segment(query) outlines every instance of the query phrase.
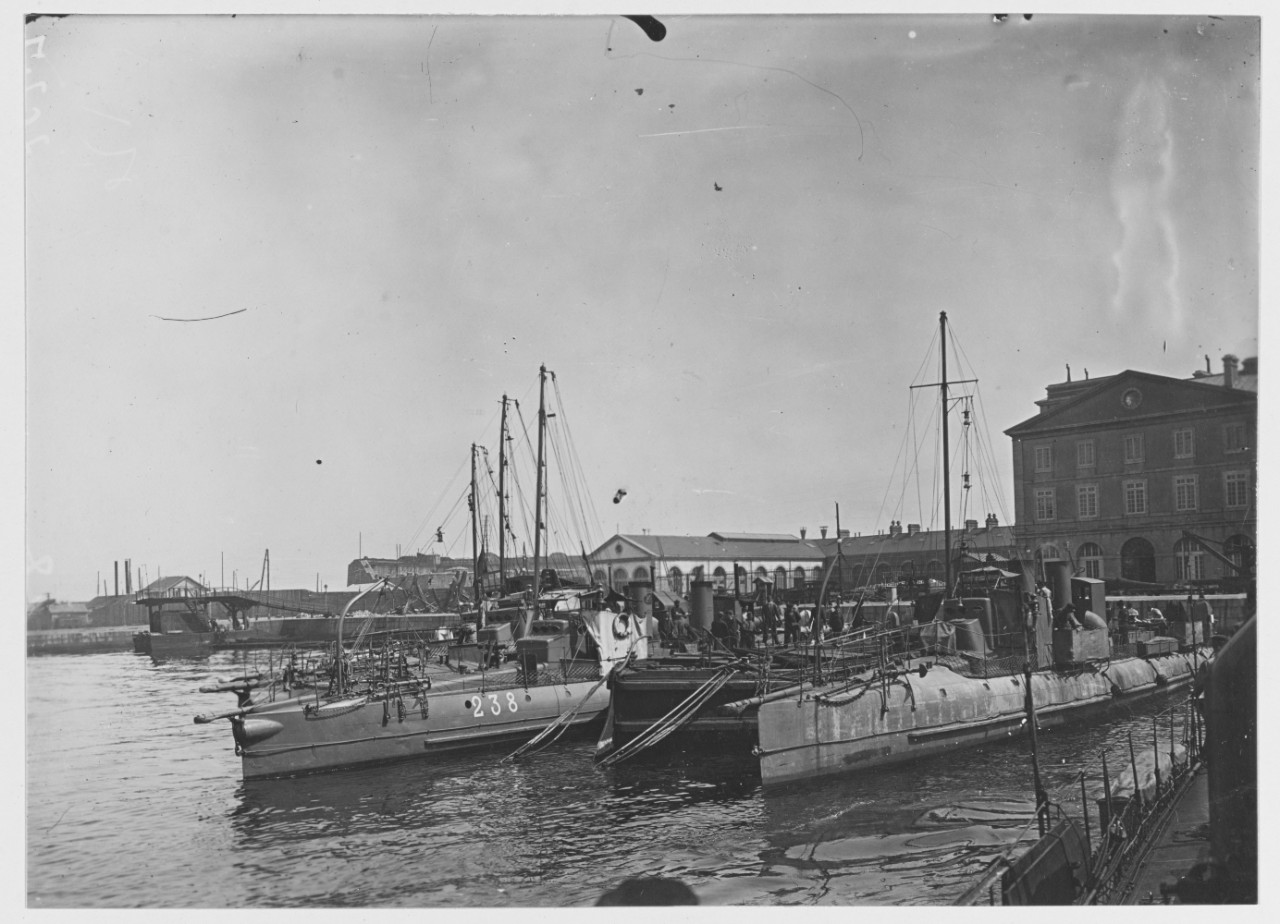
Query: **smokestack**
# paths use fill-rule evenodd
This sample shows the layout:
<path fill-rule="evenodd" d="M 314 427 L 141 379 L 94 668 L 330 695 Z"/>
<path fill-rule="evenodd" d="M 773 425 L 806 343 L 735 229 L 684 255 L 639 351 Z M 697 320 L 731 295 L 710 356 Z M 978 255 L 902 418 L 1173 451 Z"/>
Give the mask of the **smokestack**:
<path fill-rule="evenodd" d="M 127 595 L 132 595 L 132 589 L 131 560 L 126 559 L 124 572 L 125 578 L 125 589 Z"/>
<path fill-rule="evenodd" d="M 1235 388 L 1239 359 L 1234 355 L 1228 354 L 1223 357 L 1223 384 L 1224 388 L 1231 389 Z"/>
<path fill-rule="evenodd" d="M 114 595 L 119 596 L 119 562 L 118 560 L 114 562 Z"/>
<path fill-rule="evenodd" d="M 802 526 L 800 529 L 800 537 L 802 541 L 806 538 L 807 528 Z"/>

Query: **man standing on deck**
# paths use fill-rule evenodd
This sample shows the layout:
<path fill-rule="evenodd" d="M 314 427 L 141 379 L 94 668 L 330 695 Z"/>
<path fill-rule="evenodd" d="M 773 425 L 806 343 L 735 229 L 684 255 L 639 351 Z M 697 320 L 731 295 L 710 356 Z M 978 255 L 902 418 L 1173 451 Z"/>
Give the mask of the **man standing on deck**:
<path fill-rule="evenodd" d="M 763 606 L 763 618 L 762 635 L 769 644 L 777 646 L 778 642 L 778 637 L 777 633 L 780 613 L 778 605 L 773 599 L 769 599 Z"/>
<path fill-rule="evenodd" d="M 1212 637 L 1213 631 L 1213 612 L 1202 591 L 1198 599 L 1193 602 L 1190 609 L 1193 624 L 1203 626 L 1204 641 L 1208 642 Z"/>
<path fill-rule="evenodd" d="M 784 644 L 789 646 L 799 643 L 799 612 L 794 602 L 787 604 L 784 616 Z"/>

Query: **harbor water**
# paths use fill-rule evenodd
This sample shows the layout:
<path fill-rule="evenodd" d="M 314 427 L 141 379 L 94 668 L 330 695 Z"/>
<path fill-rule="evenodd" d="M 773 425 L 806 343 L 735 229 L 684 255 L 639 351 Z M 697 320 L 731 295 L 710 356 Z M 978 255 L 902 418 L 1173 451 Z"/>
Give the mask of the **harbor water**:
<path fill-rule="evenodd" d="M 1025 738 L 895 767 L 765 792 L 751 758 L 671 750 L 602 770 L 592 767 L 593 740 L 567 741 L 515 765 L 499 761 L 512 748 L 286 780 L 243 782 L 227 722 L 198 726 L 192 716 L 234 706 L 231 694 L 200 694 L 197 687 L 253 666 L 254 654 L 226 652 L 200 660 L 157 662 L 134 653 L 40 656 L 26 662 L 27 898 L 32 908 L 504 907 L 592 906 L 601 894 L 632 876 L 670 876 L 690 886 L 704 905 L 935 905 L 951 903 L 1027 824 L 1033 807 L 1031 761 Z M 1070 811 L 1079 811 L 1078 772 L 1097 777 L 1104 752 L 1113 772 L 1130 759 L 1129 742 L 1152 747 L 1152 716 L 1170 701 L 1149 701 L 1136 711 L 1041 733 L 1040 762 L 1047 789 Z"/>

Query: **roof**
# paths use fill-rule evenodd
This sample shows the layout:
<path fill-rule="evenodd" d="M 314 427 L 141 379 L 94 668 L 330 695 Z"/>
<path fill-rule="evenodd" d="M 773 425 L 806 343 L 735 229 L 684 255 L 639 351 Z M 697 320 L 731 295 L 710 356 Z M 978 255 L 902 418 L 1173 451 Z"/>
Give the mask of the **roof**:
<path fill-rule="evenodd" d="M 171 577 L 160 578 L 147 585 L 143 590 L 148 593 L 157 593 L 166 591 L 186 582 L 202 587 L 199 582 L 187 576 L 169 576 Z"/>
<path fill-rule="evenodd" d="M 713 533 L 707 536 L 632 534 L 616 534 L 590 554 L 593 563 L 605 563 L 616 558 L 636 558 L 643 557 L 664 560 L 717 560 L 729 562 L 737 560 L 753 561 L 770 560 L 823 561 L 823 550 L 813 540 L 801 540 L 793 536 L 762 534 L 734 534 Z M 612 550 L 620 543 L 630 546 L 632 554 L 617 556 Z M 739 535 L 746 535 L 750 538 L 732 538 Z"/>
<path fill-rule="evenodd" d="M 875 535 L 846 537 L 841 540 L 840 550 L 845 560 L 895 553 L 911 554 L 934 550 L 941 556 L 945 545 L 945 530 L 922 530 L 910 535 L 904 531 L 896 535 L 885 533 Z M 1010 548 L 1015 547 L 1014 528 L 1009 525 L 981 526 L 975 529 L 953 528 L 951 532 L 954 552 L 959 552 L 961 543 L 966 546 L 965 551 Z M 835 557 L 837 541 L 833 538 L 819 541 L 829 557 Z"/>
<path fill-rule="evenodd" d="M 709 537 L 724 542 L 796 542 L 800 541 L 796 536 L 789 534 L 767 534 L 712 532 Z"/>
<path fill-rule="evenodd" d="M 1127 370 L 1119 374 L 1085 381 L 1079 390 L 1073 387 L 1076 383 L 1049 386 L 1048 390 L 1054 400 L 1036 402 L 1042 407 L 1039 413 L 1018 423 L 1004 431 L 1006 435 L 1016 438 L 1041 429 L 1062 423 L 1062 417 L 1070 421 L 1072 411 L 1110 391 L 1121 392 L 1127 385 L 1139 383 L 1161 387 L 1169 391 L 1177 390 L 1200 399 L 1209 399 L 1205 406 L 1216 405 L 1224 407 L 1234 404 L 1256 403 L 1258 394 L 1243 387 L 1228 389 L 1219 384 L 1208 384 L 1212 376 L 1184 379 L 1131 370 Z M 1117 405 L 1112 420 L 1121 421 Z"/>
<path fill-rule="evenodd" d="M 1233 389 L 1249 392 L 1257 393 L 1259 388 L 1257 374 L 1245 374 L 1238 371 L 1234 377 Z M 1205 375 L 1198 375 L 1186 380 L 1220 388 L 1224 387 L 1224 375 L 1220 373 Z"/>
<path fill-rule="evenodd" d="M 50 615 L 74 615 L 87 614 L 89 610 L 87 603 L 51 603 L 48 608 Z"/>

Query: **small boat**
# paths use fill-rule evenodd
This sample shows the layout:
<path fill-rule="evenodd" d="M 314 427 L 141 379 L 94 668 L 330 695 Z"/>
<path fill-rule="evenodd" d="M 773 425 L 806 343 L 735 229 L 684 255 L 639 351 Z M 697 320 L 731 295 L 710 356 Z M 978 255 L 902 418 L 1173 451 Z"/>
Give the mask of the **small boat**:
<path fill-rule="evenodd" d="M 1180 638 L 1153 638 L 1114 649 L 1105 622 L 1092 615 L 1106 611 L 1102 581 L 1073 576 L 1067 561 L 1009 562 L 963 574 L 952 584 L 950 545 L 946 555 L 946 596 L 938 601 L 932 620 L 903 628 L 903 655 L 859 676 L 832 679 L 762 703 L 757 710 L 761 780 L 767 786 L 901 763 L 1026 732 L 1026 701 L 1030 697 L 1040 727 L 1048 727 L 1189 687 L 1196 669 L 1210 654 L 1195 626 L 1184 626 Z M 947 461 L 946 313 L 941 314 L 943 471 Z M 1063 628 L 1067 606 L 1086 615 L 1082 625 Z M 951 536 L 948 493 L 945 537 Z"/>

